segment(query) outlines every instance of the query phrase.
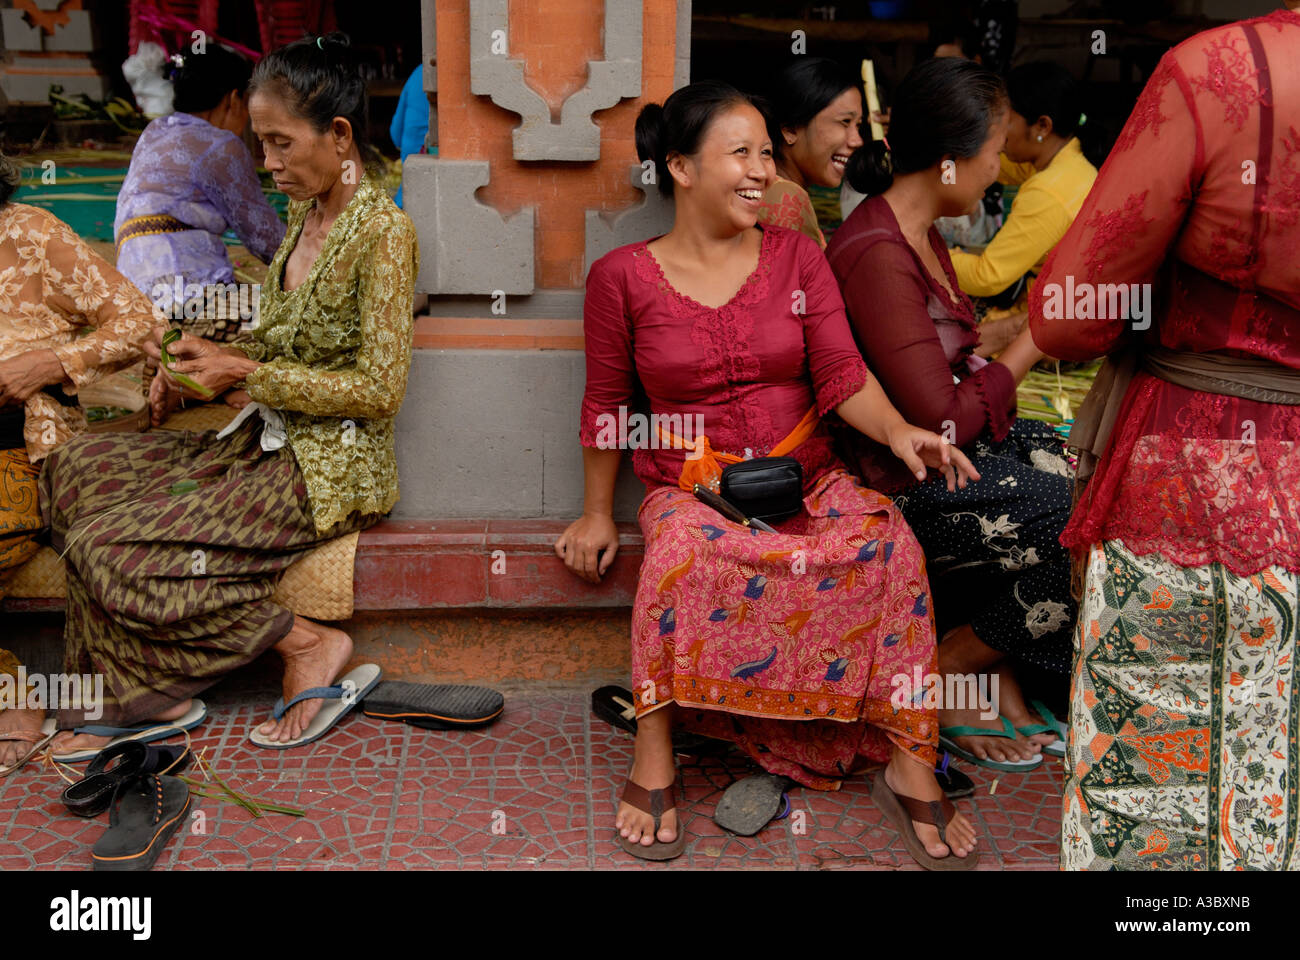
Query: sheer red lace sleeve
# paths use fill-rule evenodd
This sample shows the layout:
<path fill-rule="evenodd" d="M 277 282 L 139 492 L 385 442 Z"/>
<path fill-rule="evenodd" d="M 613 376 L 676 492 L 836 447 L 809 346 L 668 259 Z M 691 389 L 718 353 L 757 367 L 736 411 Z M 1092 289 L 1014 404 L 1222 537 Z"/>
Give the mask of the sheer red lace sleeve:
<path fill-rule="evenodd" d="M 1203 32 L 1168 53 L 1152 75 L 1080 215 L 1048 261 L 1030 297 L 1030 324 L 1036 343 L 1050 355 L 1079 360 L 1111 351 L 1131 336 L 1180 351 L 1225 351 L 1260 357 L 1300 370 L 1300 120 L 1300 13 L 1281 12 Z M 1219 561 L 1242 576 L 1276 565 L 1300 570 L 1300 408 L 1185 389 L 1139 372 L 1128 390 L 1108 448 L 1061 541 L 1076 550 L 1105 539 L 1121 540 L 1138 554 L 1156 552 L 1185 567 Z M 1141 316 L 1124 318 L 1122 306 L 1138 291 Z"/>
<path fill-rule="evenodd" d="M 856 339 L 870 369 L 907 422 L 940 433 L 948 420 L 955 426 L 955 443 L 966 445 L 987 429 L 999 440 L 1007 433 L 1014 418 L 1015 385 L 1010 371 L 1000 363 L 990 363 L 954 384 L 954 372 L 938 328 L 928 309 L 931 292 L 905 245 L 883 241 L 869 246 L 861 257 L 852 262 L 833 260 Z"/>
<path fill-rule="evenodd" d="M 1036 345 L 1050 356 L 1068 360 L 1087 360 L 1114 350 L 1132 326 L 1127 316 L 1108 316 L 1110 287 L 1105 288 L 1106 310 L 1096 309 L 1096 292 L 1104 285 L 1150 284 L 1180 229 L 1192 199 L 1195 180 L 1204 166 L 1205 141 L 1194 110 L 1191 85 L 1173 52 L 1162 58 L 1071 228 L 1051 253 L 1037 282 L 1030 291 L 1030 326 Z"/>

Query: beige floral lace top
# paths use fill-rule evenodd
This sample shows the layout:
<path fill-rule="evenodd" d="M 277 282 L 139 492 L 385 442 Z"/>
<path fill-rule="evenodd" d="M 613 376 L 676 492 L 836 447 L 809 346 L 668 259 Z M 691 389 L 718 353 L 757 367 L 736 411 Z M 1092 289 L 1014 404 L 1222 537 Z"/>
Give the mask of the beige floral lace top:
<path fill-rule="evenodd" d="M 142 356 L 141 346 L 156 325 L 152 305 L 146 296 L 91 249 L 69 227 L 49 212 L 35 207 L 12 202 L 0 207 L 0 361 L 34 350 L 53 349 L 72 384 L 63 386 L 68 394 L 134 362 Z M 86 426 L 81 409 L 64 407 L 44 392 L 38 392 L 25 403 L 24 437 L 29 458 L 34 464 Z"/>
<path fill-rule="evenodd" d="M 414 225 L 368 174 L 332 227 L 306 279 L 291 292 L 281 288 L 285 262 L 299 239 L 305 218 L 315 201 L 290 204 L 287 234 L 270 265 L 260 300 L 260 320 L 252 342 L 232 345 L 264 364 L 247 378 L 247 391 L 253 399 L 285 414 L 289 442 L 307 484 L 309 503 L 317 530 L 323 533 L 353 512 L 386 513 L 399 496 L 393 422 L 405 394 L 411 358 L 413 328 L 412 305 L 418 262 L 418 245 Z"/>

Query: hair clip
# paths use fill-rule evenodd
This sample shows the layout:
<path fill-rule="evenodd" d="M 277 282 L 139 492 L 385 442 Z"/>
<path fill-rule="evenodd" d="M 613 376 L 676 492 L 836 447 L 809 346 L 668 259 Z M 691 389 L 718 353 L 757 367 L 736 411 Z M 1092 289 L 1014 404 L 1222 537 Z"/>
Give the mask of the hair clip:
<path fill-rule="evenodd" d="M 1087 120 L 1086 113 L 1081 113 L 1079 118 L 1078 125 L 1080 127 L 1084 126 Z"/>

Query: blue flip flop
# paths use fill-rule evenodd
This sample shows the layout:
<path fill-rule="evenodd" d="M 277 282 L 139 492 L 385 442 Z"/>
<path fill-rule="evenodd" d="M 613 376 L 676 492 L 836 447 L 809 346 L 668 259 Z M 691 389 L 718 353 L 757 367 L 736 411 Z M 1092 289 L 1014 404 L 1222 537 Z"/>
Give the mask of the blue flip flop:
<path fill-rule="evenodd" d="M 74 728 L 73 733 L 111 737 L 110 742 L 101 747 L 80 750 L 65 754 L 53 754 L 53 760 L 62 763 L 83 763 L 94 759 L 104 750 L 121 743 L 129 741 L 148 743 L 173 737 L 182 732 L 194 729 L 206 719 L 207 711 L 206 706 L 202 700 L 192 699 L 190 708 L 184 716 L 173 721 L 152 723 L 128 727 L 92 724 Z"/>
<path fill-rule="evenodd" d="M 330 730 L 379 683 L 382 672 L 379 666 L 372 664 L 364 664 L 354 669 L 333 686 L 311 688 L 300 693 L 286 704 L 281 697 L 273 707 L 273 718 L 278 720 L 296 703 L 311 699 L 322 699 L 326 701 L 300 738 L 285 742 L 272 740 L 262 735 L 256 726 L 250 734 L 248 739 L 257 746 L 269 749 L 286 749 L 307 744 L 325 735 Z"/>

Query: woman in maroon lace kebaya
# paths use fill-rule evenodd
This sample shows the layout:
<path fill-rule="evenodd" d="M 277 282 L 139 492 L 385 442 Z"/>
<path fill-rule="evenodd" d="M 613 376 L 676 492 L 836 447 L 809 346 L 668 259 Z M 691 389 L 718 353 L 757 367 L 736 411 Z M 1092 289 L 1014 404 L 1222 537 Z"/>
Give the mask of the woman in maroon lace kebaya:
<path fill-rule="evenodd" d="M 1050 258 L 1031 295 L 1030 325 L 1036 344 L 1050 355 L 1076 360 L 1120 352 L 1139 358 L 1108 437 L 1086 447 L 1103 454 L 1061 541 L 1086 561 L 1086 581 L 1077 628 L 1061 862 L 1066 869 L 1299 869 L 1296 731 L 1300 723 L 1296 678 L 1300 580 L 1300 171 L 1300 0 L 1287 11 L 1206 31 L 1168 52 L 1154 72 L 1079 217 Z M 1152 284 L 1154 311 L 1126 318 L 1121 295 L 1136 284 Z"/>
<path fill-rule="evenodd" d="M 611 512 L 621 446 L 634 447 L 633 468 L 649 490 L 638 515 L 646 546 L 632 617 L 632 667 L 638 719 L 635 760 L 616 821 L 624 850 L 652 860 L 680 854 L 683 838 L 673 793 L 672 723 L 734 741 L 765 769 L 818 789 L 831 789 L 872 762 L 888 765 L 873 787 L 920 863 L 947 868 L 974 866 L 975 830 L 945 800 L 932 772 L 937 734 L 935 711 L 919 696 L 899 696 L 899 682 L 934 670 L 934 634 L 923 556 L 896 507 L 846 474 L 818 417 L 833 411 L 884 443 L 915 472 L 939 466 L 954 485 L 975 477 L 963 455 L 935 434 L 908 425 L 889 403 L 854 347 L 834 278 L 814 240 L 788 229 L 756 226 L 763 191 L 776 175 L 764 118 L 749 98 L 725 84 L 699 82 L 644 110 L 637 122 L 638 153 L 655 163 L 663 190 L 675 197 L 676 221 L 670 234 L 617 249 L 591 266 L 585 303 L 587 378 L 580 429 L 586 479 L 585 514 L 560 537 L 555 548 L 571 570 L 595 582 L 609 568 L 619 543 Z M 803 468 L 803 509 L 767 534 L 733 522 L 692 496 L 688 476 L 707 484 L 727 455 L 763 457 L 791 435 L 800 439 L 791 452 Z M 609 425 L 634 417 L 638 384 L 652 414 L 701 419 L 691 450 L 607 436 Z"/>
<path fill-rule="evenodd" d="M 868 196 L 844 222 L 827 249 L 862 354 L 899 410 L 911 422 L 949 435 L 974 461 L 982 479 L 958 491 L 908 475 L 881 445 L 851 429 L 840 432 L 841 453 L 863 482 L 893 497 L 926 553 L 942 640 L 939 649 L 940 675 L 955 679 L 940 708 L 941 746 L 965 760 L 1001 771 L 1026 772 L 1043 764 L 1043 754 L 1062 756 L 1065 746 L 1053 712 L 1062 712 L 1071 651 L 1070 561 L 1059 540 L 1070 510 L 1069 470 L 1062 445 L 1047 424 L 1016 418 L 1016 387 L 1042 355 L 1025 330 L 992 363 L 974 354 L 981 332 L 934 221 L 976 203 L 997 174 L 1009 113 L 1008 93 L 998 76 L 971 61 L 939 57 L 916 65 L 899 84 L 893 106 L 888 157 L 882 142 L 872 143 L 855 155 L 850 178 Z M 986 682 L 997 709 L 986 710 L 959 680 L 965 676 Z"/>

